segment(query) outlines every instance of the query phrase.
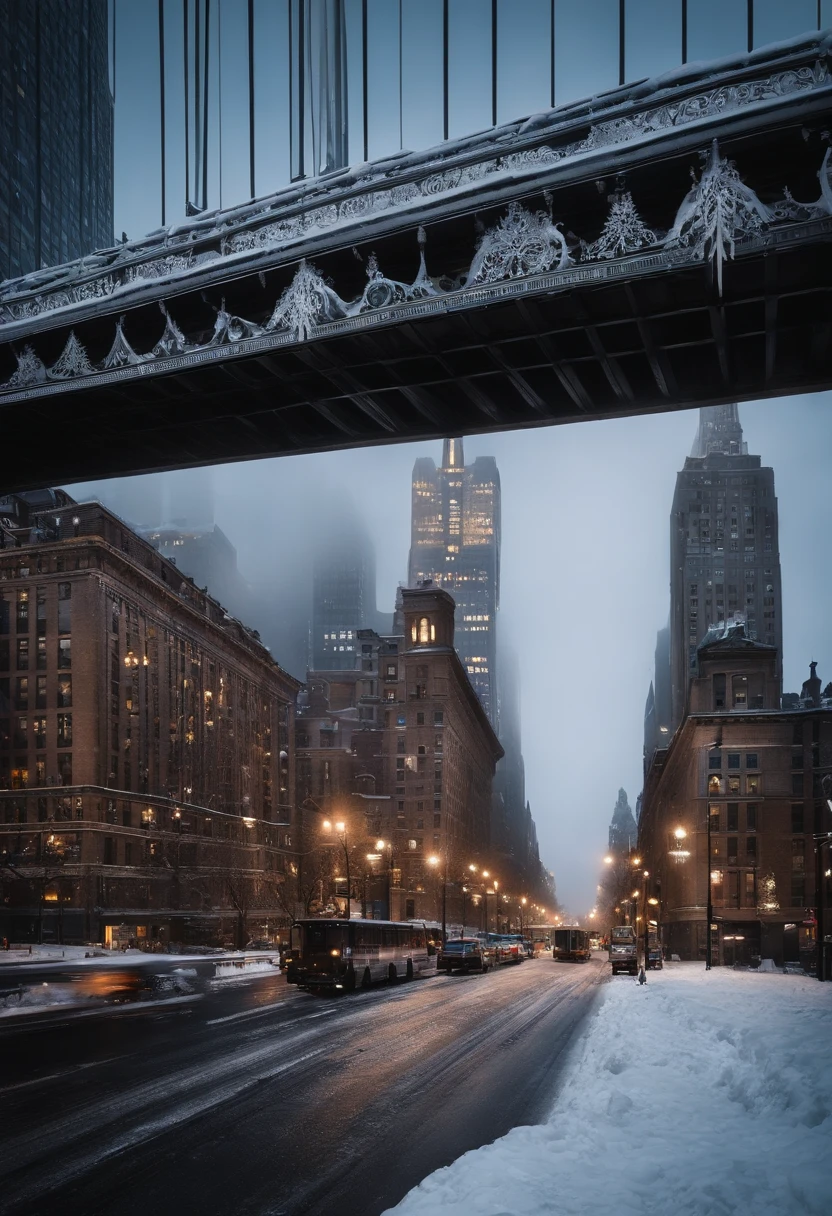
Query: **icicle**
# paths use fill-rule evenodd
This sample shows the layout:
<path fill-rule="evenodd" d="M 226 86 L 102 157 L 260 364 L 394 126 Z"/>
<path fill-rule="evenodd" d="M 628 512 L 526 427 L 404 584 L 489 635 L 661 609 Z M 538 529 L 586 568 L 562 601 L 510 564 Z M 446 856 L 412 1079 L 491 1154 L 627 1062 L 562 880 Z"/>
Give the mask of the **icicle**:
<path fill-rule="evenodd" d="M 102 365 L 104 369 L 109 369 L 136 364 L 142 361 L 142 357 L 135 353 L 124 334 L 123 329 L 125 319 L 123 315 L 118 321 L 115 337 L 111 348 Z"/>
<path fill-rule="evenodd" d="M 759 234 L 774 217 L 772 210 L 761 202 L 753 190 L 743 183 L 735 166 L 720 155 L 718 141 L 714 139 L 700 180 L 694 184 L 679 209 L 674 224 L 665 241 L 666 248 L 686 248 L 696 257 L 716 262 L 718 289 L 721 296 L 723 281 L 723 264 L 727 258 L 734 259 L 736 241 Z"/>
<path fill-rule="evenodd" d="M 85 347 L 79 342 L 72 330 L 61 355 L 48 371 L 50 379 L 68 379 L 93 373 L 94 369 L 87 355 Z"/>

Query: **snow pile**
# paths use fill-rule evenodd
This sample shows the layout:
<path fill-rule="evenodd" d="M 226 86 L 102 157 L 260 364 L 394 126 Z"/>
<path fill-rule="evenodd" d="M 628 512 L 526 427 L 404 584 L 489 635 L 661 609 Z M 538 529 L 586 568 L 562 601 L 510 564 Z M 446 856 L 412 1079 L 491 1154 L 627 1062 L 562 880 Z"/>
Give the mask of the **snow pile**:
<path fill-rule="evenodd" d="M 783 1216 L 794 1213 L 822 1216 L 830 1211 L 829 1173 L 832 1132 L 832 986 L 808 978 L 718 970 L 707 973 L 697 965 L 682 965 L 651 976 L 646 986 L 618 979 L 603 988 L 569 1061 L 558 1100 L 546 1125 L 520 1128 L 431 1175 L 395 1208 L 403 1216 L 585 1216 L 589 1212 L 603 1216 Z"/>

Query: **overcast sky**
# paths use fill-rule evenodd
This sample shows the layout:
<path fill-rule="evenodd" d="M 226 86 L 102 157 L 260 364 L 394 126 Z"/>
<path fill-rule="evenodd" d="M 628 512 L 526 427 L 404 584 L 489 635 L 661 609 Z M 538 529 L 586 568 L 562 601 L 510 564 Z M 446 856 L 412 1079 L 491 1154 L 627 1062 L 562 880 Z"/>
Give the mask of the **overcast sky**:
<path fill-rule="evenodd" d="M 543 863 L 555 872 L 559 897 L 577 915 L 591 907 L 617 791 L 623 785 L 633 807 L 642 783 L 643 708 L 652 671 L 656 630 L 666 622 L 669 604 L 669 516 L 676 475 L 695 440 L 696 410 L 466 438 L 466 461 L 487 453 L 497 457 L 502 483 L 502 597 L 499 626 L 516 650 L 520 667 L 527 793 L 537 825 Z M 278 588 L 288 588 L 298 547 L 308 543 L 308 516 L 315 503 L 353 500 L 377 546 L 378 607 L 391 611 L 397 583 L 406 578 L 410 528 L 410 477 L 415 456 L 426 454 L 440 460 L 440 443 L 376 448 L 225 466 L 214 468 L 215 520 L 237 547 L 242 575 L 258 582 L 276 573 Z M 798 691 L 814 658 L 824 684 L 832 679 L 832 602 L 830 453 L 832 449 L 832 393 L 741 405 L 740 412 L 749 451 L 774 466 L 779 508 L 783 588 L 785 689 Z M 281 611 L 279 589 L 273 610 Z"/>

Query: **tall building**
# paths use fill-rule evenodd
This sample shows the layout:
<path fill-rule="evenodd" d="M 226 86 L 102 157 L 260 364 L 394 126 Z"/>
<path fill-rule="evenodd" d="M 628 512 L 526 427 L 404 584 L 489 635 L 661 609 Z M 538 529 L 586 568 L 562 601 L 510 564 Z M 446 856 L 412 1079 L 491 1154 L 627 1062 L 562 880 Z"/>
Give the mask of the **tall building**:
<path fill-rule="evenodd" d="M 326 815 L 342 817 L 356 849 L 355 874 L 366 874 L 367 847 L 382 839 L 389 854 L 376 858 L 377 871 L 386 877 L 384 884 L 369 882 L 367 901 L 383 900 L 392 918 L 441 918 L 443 870 L 447 875 L 447 915 L 456 922 L 462 911 L 462 882 L 474 884 L 469 865 L 490 863 L 490 828 L 493 771 L 503 752 L 454 647 L 454 603 L 439 587 L 402 589 L 401 635 L 380 636 L 371 630 L 360 630 L 351 670 L 311 672 L 297 722 L 297 804 L 304 816 L 304 855 L 320 842 Z M 307 887 L 328 876 L 313 869 Z M 440 870 L 431 869 L 430 856 L 442 858 Z"/>
<path fill-rule="evenodd" d="M 771 957 L 777 964 L 811 960 L 816 936 L 815 912 L 820 898 L 828 908 L 832 897 L 832 881 L 817 874 L 814 835 L 830 831 L 832 818 L 823 789 L 824 776 L 832 769 L 832 707 L 823 707 L 813 663 L 797 707 L 786 709 L 781 705 L 779 660 L 776 647 L 750 637 L 742 622 L 711 628 L 699 645 L 684 719 L 664 753 L 653 757 L 646 776 L 638 846 L 648 878 L 645 894 L 652 897 L 665 946 L 684 960 L 704 959 L 707 950 L 709 902 L 712 907 L 710 932 L 714 964 L 746 964 Z"/>
<path fill-rule="evenodd" d="M 115 516 L 97 503 L 75 504 L 63 491 L 47 491 L 0 500 L 0 864 L 2 933 L 16 940 L 127 941 L 194 941 L 244 937 L 247 916 L 279 917 L 294 815 L 293 731 L 294 703 L 299 684 L 279 668 L 255 636 Z"/>
<path fill-rule="evenodd" d="M 778 517 L 773 468 L 761 466 L 761 457 L 747 454 L 736 404 L 701 407 L 699 426 L 692 452 L 678 475 L 671 516 L 671 602 L 670 617 L 671 731 L 678 727 L 684 715 L 689 681 L 697 670 L 697 648 L 711 625 L 741 620 L 755 638 L 776 649 L 779 681 L 782 644 L 781 581 L 778 536 Z"/>
<path fill-rule="evenodd" d="M 408 582 L 412 588 L 428 579 L 450 593 L 455 600 L 455 645 L 479 698 L 495 729 L 500 729 L 496 688 L 496 618 L 499 602 L 500 558 L 500 477 L 493 457 L 478 457 L 472 465 L 465 466 L 462 438 L 445 439 L 441 466 L 437 468 L 432 458 L 416 459 L 412 480 L 412 516 Z"/>
<path fill-rule="evenodd" d="M 332 524 L 324 538 L 319 540 L 313 567 L 311 666 L 316 671 L 352 669 L 355 665 L 358 630 L 368 628 L 376 630 L 388 625 L 377 612 L 375 554 L 371 539 L 361 524 L 352 514 L 348 513 Z"/>
<path fill-rule="evenodd" d="M 609 830 L 608 845 L 610 851 L 625 855 L 636 848 L 638 833 L 638 829 L 636 819 L 629 804 L 626 791 L 620 787 Z"/>
<path fill-rule="evenodd" d="M 5 0 L 0 7 L 0 207 L 0 281 L 74 259 L 113 244 L 113 101 L 108 80 L 108 0 Z"/>

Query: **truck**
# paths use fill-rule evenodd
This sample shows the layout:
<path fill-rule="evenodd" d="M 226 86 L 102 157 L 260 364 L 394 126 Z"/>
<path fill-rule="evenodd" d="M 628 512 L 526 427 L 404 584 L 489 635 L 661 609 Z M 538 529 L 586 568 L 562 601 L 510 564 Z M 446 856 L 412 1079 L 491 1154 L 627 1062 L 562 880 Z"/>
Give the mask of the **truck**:
<path fill-rule="evenodd" d="M 612 926 L 609 933 L 609 956 L 613 975 L 617 975 L 621 971 L 625 971 L 633 976 L 637 975 L 638 969 L 638 954 L 636 932 L 635 927 L 630 925 Z"/>

